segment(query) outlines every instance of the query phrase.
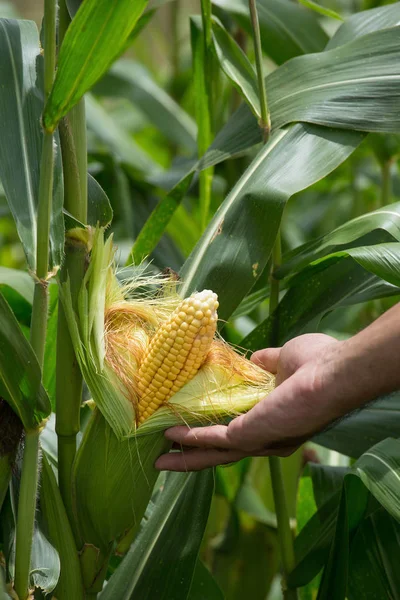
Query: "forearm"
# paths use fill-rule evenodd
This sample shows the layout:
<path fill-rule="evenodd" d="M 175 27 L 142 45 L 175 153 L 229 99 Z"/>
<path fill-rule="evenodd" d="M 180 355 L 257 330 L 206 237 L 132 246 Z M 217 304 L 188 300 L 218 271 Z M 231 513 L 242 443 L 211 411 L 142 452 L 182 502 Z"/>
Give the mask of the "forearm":
<path fill-rule="evenodd" d="M 337 400 L 340 406 L 343 402 L 343 409 L 353 410 L 378 397 L 396 390 L 400 388 L 400 304 L 397 304 L 365 329 L 348 340 L 338 345 L 330 365 L 328 364 L 328 378 L 337 390 Z"/>

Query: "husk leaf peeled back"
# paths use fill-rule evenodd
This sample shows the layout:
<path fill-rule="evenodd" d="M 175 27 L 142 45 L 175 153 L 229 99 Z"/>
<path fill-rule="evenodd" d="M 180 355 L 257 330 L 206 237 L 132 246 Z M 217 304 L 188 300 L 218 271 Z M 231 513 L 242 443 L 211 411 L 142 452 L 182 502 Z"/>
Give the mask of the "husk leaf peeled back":
<path fill-rule="evenodd" d="M 140 275 L 121 286 L 114 272 L 112 235 L 105 242 L 103 228 L 98 228 L 93 232 L 91 261 L 81 288 L 78 315 L 73 310 L 68 282 L 62 286 L 61 295 L 78 361 L 95 403 L 119 439 L 150 434 L 176 424 L 200 425 L 221 422 L 248 410 L 273 389 L 274 377 L 240 355 L 223 341 L 215 337 L 203 364 L 195 376 L 184 385 L 160 408 L 138 426 L 140 398 L 138 376 L 141 363 L 151 340 L 183 300 L 166 278 L 145 278 Z M 157 290 L 148 292 L 149 285 Z"/>
<path fill-rule="evenodd" d="M 105 242 L 103 228 L 91 231 L 91 261 L 80 292 L 78 313 L 73 310 L 68 282 L 62 285 L 61 295 L 77 359 L 96 406 L 77 453 L 73 470 L 74 512 L 86 590 L 99 591 L 109 557 L 117 547 L 119 552 L 126 550 L 145 513 L 158 473 L 153 466 L 157 457 L 171 447 L 163 435 L 165 429 L 176 424 L 202 425 L 226 421 L 250 408 L 272 390 L 275 378 L 238 354 L 217 336 L 212 342 L 203 364 L 195 375 L 139 426 L 138 409 L 140 398 L 137 376 L 142 360 L 156 331 L 165 323 L 182 301 L 171 281 L 164 278 L 144 278 L 140 275 L 121 285 L 115 276 L 111 235 Z"/>

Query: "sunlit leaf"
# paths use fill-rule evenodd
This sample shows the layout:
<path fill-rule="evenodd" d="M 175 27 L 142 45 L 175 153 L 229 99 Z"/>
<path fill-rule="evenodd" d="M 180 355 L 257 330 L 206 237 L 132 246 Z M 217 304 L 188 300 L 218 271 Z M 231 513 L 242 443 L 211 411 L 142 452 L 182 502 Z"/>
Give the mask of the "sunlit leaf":
<path fill-rule="evenodd" d="M 129 0 L 121 0 L 111 3 L 106 0 L 86 0 L 81 5 L 66 33 L 59 55 L 57 72 L 53 88 L 46 105 L 43 117 L 44 126 L 50 131 L 54 130 L 58 122 L 79 100 L 107 70 L 123 48 L 128 37 L 147 4 L 147 0 L 137 0 L 134 4 Z"/>

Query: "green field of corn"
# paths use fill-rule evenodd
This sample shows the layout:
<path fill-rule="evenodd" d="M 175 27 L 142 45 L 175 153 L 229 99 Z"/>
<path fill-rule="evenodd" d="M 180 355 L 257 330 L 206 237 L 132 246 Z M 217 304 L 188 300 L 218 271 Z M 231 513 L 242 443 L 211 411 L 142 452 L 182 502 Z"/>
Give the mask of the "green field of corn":
<path fill-rule="evenodd" d="M 281 345 L 302 333 L 323 332 L 343 341 L 359 331 L 400 300 L 400 1 L 365 0 L 0 0 L 0 600 L 397 600 L 400 591 L 400 391 L 381 398 L 314 437 L 286 458 L 258 457 L 195 472 L 159 472 L 154 462 L 173 445 L 163 434 L 170 426 L 224 424 L 255 406 L 275 388 L 274 376 L 248 360 L 253 351 Z"/>

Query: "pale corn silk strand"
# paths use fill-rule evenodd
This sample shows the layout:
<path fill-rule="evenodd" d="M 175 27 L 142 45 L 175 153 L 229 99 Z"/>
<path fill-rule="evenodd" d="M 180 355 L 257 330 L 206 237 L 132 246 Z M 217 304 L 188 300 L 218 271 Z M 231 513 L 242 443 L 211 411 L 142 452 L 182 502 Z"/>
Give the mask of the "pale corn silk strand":
<path fill-rule="evenodd" d="M 167 408 L 185 424 L 190 417 L 198 416 L 198 421 L 218 422 L 241 412 L 240 399 L 231 397 L 231 389 L 260 388 L 260 397 L 273 390 L 274 378 L 242 356 L 216 335 L 218 299 L 215 293 L 209 290 L 198 291 L 182 301 L 170 280 L 163 277 L 141 277 L 133 279 L 120 286 L 114 274 L 108 278 L 105 317 L 105 333 L 106 361 L 116 374 L 123 394 L 135 405 L 137 431 L 145 421 L 161 408 Z M 200 408 L 197 415 L 196 405 L 190 399 L 188 383 L 199 373 L 203 374 Z M 188 389 L 187 400 L 178 405 L 174 400 L 175 394 Z M 150 287 L 157 292 L 142 292 Z M 226 390 L 221 403 L 221 392 Z M 208 411 L 203 411 L 206 403 Z"/>

